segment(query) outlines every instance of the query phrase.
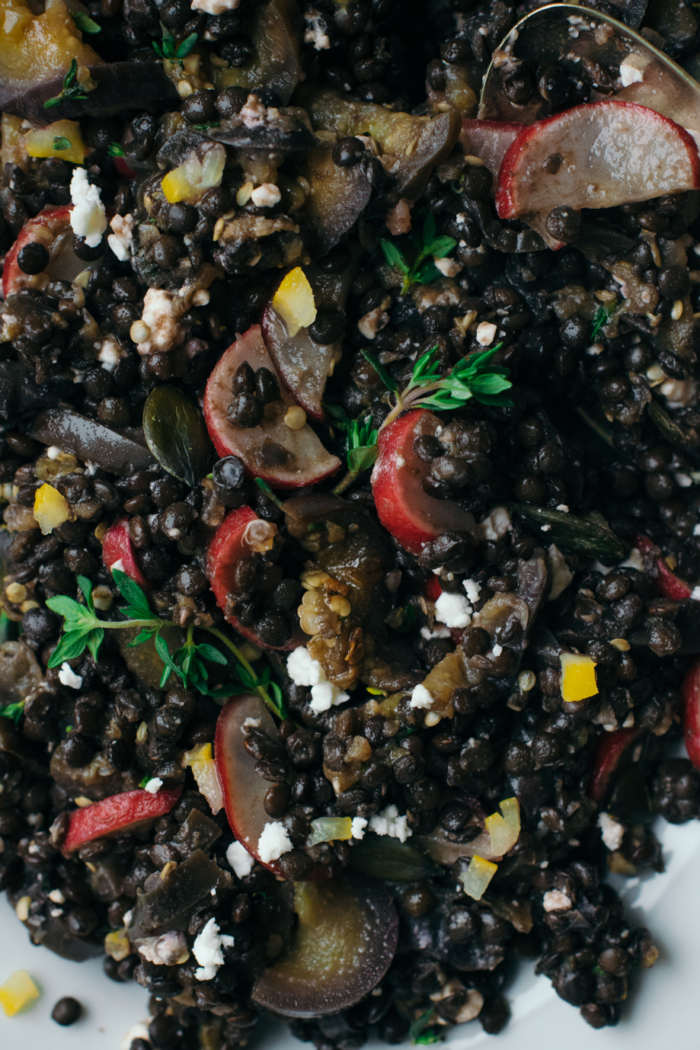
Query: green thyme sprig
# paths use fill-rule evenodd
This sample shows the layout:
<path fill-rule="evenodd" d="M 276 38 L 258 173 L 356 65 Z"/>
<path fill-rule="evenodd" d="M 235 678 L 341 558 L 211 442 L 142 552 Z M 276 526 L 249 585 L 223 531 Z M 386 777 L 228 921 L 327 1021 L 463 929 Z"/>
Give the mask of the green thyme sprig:
<path fill-rule="evenodd" d="M 257 692 L 272 712 L 279 718 L 287 717 L 279 684 L 271 680 L 271 670 L 268 665 L 261 675 L 257 674 L 239 647 L 219 628 L 202 626 L 196 628 L 215 637 L 234 656 L 233 674 L 237 682 L 211 687 L 206 662 L 229 667 L 230 657 L 212 644 L 194 642 L 194 625 L 188 628 L 185 643 L 172 654 L 161 631 L 172 624 L 155 615 L 151 609 L 147 596 L 140 586 L 126 574 L 114 569 L 112 575 L 119 592 L 128 604 L 118 610 L 123 619 L 118 621 L 101 620 L 98 616 L 94 605 L 91 580 L 79 575 L 77 580 L 85 605 L 65 595 L 47 598 L 46 606 L 64 619 L 63 630 L 59 643 L 50 658 L 48 666 L 54 668 L 81 655 L 87 649 L 96 661 L 107 630 L 137 630 L 136 636 L 128 643 L 131 648 L 153 640 L 156 652 L 163 664 L 162 687 L 173 673 L 186 687 L 191 687 L 206 695 L 220 699 L 250 691 Z"/>
<path fill-rule="evenodd" d="M 412 1023 L 409 1028 L 409 1037 L 413 1045 L 429 1045 L 438 1041 L 441 1037 L 437 1030 L 429 1027 L 434 1020 L 436 1011 L 434 1007 L 430 1007 L 416 1019 Z"/>
<path fill-rule="evenodd" d="M 84 12 L 76 11 L 70 13 L 73 20 L 78 29 L 83 33 L 92 34 L 100 33 L 102 27 L 98 24 Z"/>
<path fill-rule="evenodd" d="M 114 157 L 124 157 L 124 150 L 120 144 L 116 142 L 111 142 L 107 148 L 107 152 L 109 156 Z"/>
<path fill-rule="evenodd" d="M 608 322 L 615 308 L 616 303 L 604 303 L 599 306 L 594 317 L 591 332 L 591 339 L 594 343 L 602 329 Z"/>
<path fill-rule="evenodd" d="M 83 88 L 77 80 L 78 66 L 77 60 L 73 57 L 68 71 L 63 78 L 62 89 L 58 95 L 44 102 L 44 108 L 52 108 L 67 100 L 86 100 L 87 98 Z"/>
<path fill-rule="evenodd" d="M 199 34 L 195 32 L 190 34 L 178 43 L 172 33 L 161 22 L 162 36 L 162 41 L 153 41 L 153 47 L 159 57 L 162 59 L 180 63 L 191 52 L 198 40 Z"/>
<path fill-rule="evenodd" d="M 71 144 L 70 140 L 64 136 L 57 136 L 53 138 L 52 147 L 56 152 L 68 150 L 70 148 Z"/>
<path fill-rule="evenodd" d="M 25 701 L 23 700 L 10 704 L 0 708 L 0 716 L 11 720 L 16 724 L 18 723 L 24 709 Z"/>
<path fill-rule="evenodd" d="M 456 240 L 449 236 L 437 236 L 435 215 L 431 211 L 425 219 L 420 234 L 410 237 L 416 252 L 411 264 L 394 242 L 387 239 L 380 239 L 380 245 L 387 264 L 391 267 L 399 270 L 403 278 L 401 291 L 403 295 L 416 283 L 426 284 L 438 279 L 441 275 L 434 262 L 435 258 L 441 259 L 447 256 L 457 244 Z"/>

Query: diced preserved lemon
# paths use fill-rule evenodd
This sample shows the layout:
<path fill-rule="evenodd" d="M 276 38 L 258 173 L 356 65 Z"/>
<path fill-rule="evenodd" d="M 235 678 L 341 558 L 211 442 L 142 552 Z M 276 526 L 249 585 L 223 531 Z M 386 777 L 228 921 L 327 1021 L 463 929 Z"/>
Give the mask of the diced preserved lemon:
<path fill-rule="evenodd" d="M 315 321 L 317 313 L 313 291 L 309 282 L 301 267 L 296 267 L 285 276 L 273 298 L 272 304 L 274 309 L 282 318 L 286 326 L 290 337 L 295 336 L 301 327 L 307 327 Z"/>
<path fill-rule="evenodd" d="M 78 122 L 69 120 L 61 120 L 45 127 L 34 128 L 27 133 L 24 139 L 24 145 L 29 156 L 37 158 L 59 158 L 77 164 L 83 164 L 85 157 L 85 147 Z"/>
<path fill-rule="evenodd" d="M 349 840 L 352 836 L 352 821 L 350 817 L 321 817 L 311 821 L 311 834 L 307 841 L 306 846 L 313 846 L 323 842 Z"/>
<path fill-rule="evenodd" d="M 48 483 L 43 483 L 35 493 L 34 510 L 34 516 L 40 527 L 43 535 L 49 534 L 57 527 L 61 525 L 71 518 L 71 512 L 67 502 L 60 492 Z"/>
<path fill-rule="evenodd" d="M 4 984 L 0 985 L 0 1003 L 6 1016 L 11 1017 L 24 1010 L 28 1009 L 40 998 L 41 992 L 27 971 L 22 969 L 14 972 Z"/>
<path fill-rule="evenodd" d="M 502 815 L 498 813 L 494 813 L 485 819 L 485 825 L 491 839 L 491 848 L 494 856 L 504 856 L 517 842 L 520 832 L 520 813 L 518 799 L 512 798 L 501 802 L 500 806 Z"/>
<path fill-rule="evenodd" d="M 562 653 L 560 657 L 562 671 L 561 686 L 561 695 L 566 702 L 578 702 L 598 694 L 595 671 L 596 664 L 589 656 L 573 653 Z"/>
<path fill-rule="evenodd" d="M 467 870 L 460 876 L 465 892 L 475 900 L 480 900 L 499 866 L 478 856 L 474 856 L 471 861 Z"/>
<path fill-rule="evenodd" d="M 201 157 L 196 150 L 189 153 L 182 164 L 170 172 L 162 179 L 161 187 L 168 203 L 193 200 L 200 196 L 208 189 L 220 186 L 226 158 L 225 148 L 217 143 L 208 147 Z"/>
<path fill-rule="evenodd" d="M 126 958 L 132 951 L 130 943 L 124 928 L 121 928 L 106 935 L 104 942 L 105 954 L 118 962 Z"/>
<path fill-rule="evenodd" d="M 199 790 L 207 800 L 214 814 L 218 813 L 223 807 L 223 798 L 216 770 L 216 765 L 212 755 L 212 743 L 205 743 L 185 754 L 184 759 L 184 765 L 191 767 Z"/>

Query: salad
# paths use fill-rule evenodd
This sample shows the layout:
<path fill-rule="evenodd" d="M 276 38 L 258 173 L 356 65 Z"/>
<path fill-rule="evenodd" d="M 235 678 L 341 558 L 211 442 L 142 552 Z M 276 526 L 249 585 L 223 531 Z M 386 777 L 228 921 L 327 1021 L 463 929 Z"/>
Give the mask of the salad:
<path fill-rule="evenodd" d="M 594 1029 L 619 1023 L 630 988 L 659 957 L 652 932 L 633 923 L 606 877 L 664 871 L 654 820 L 684 823 L 700 815 L 700 427 L 697 356 L 700 345 L 700 24 L 693 5 L 622 0 L 516 8 L 506 0 L 94 0 L 6 0 L 0 37 L 2 324 L 0 355 L 2 617 L 0 621 L 0 884 L 32 941 L 74 961 L 102 956 L 108 979 L 138 982 L 150 995 L 151 1022 L 125 1036 L 125 1050 L 228 1050 L 245 1045 L 265 1011 L 288 1019 L 292 1034 L 322 1050 L 357 1050 L 369 1037 L 428 1045 L 468 1021 L 495 1035 L 509 1022 L 508 987 L 518 959 L 528 958 Z M 0 985 L 0 1005 L 13 1014 L 38 994 L 27 974 Z M 60 1025 L 77 1019 L 81 1003 L 66 998 L 53 1011 Z"/>

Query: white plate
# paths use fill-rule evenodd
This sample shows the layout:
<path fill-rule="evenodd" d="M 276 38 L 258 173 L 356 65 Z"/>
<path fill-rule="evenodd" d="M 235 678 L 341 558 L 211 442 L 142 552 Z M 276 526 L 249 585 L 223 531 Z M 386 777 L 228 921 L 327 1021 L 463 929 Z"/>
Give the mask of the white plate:
<path fill-rule="evenodd" d="M 453 1031 L 449 1050 L 464 1050 L 491 1045 L 496 1050 L 657 1050 L 666 1046 L 687 1050 L 698 1045 L 696 996 L 700 987 L 700 895 L 698 891 L 698 867 L 700 863 L 700 822 L 678 827 L 658 822 L 667 872 L 641 880 L 618 880 L 630 918 L 649 927 L 662 955 L 654 968 L 637 978 L 620 1026 L 595 1032 L 581 1020 L 578 1011 L 556 998 L 547 979 L 533 977 L 531 964 L 524 965 L 509 993 L 514 1017 L 496 1042 L 486 1035 L 477 1021 Z M 0 906 L 0 984 L 15 969 L 26 968 L 43 988 L 43 996 L 31 1012 L 9 1019 L 0 1012 L 0 1050 L 120 1050 L 124 1032 L 147 1015 L 147 993 L 133 982 L 122 986 L 106 979 L 100 960 L 79 964 L 59 959 L 44 949 L 33 947 L 4 897 Z M 49 1018 L 54 1002 L 68 994 L 80 999 L 86 1010 L 82 1021 L 63 1029 Z M 302 1050 L 302 1046 L 277 1026 L 264 1026 L 254 1043 L 262 1050 Z"/>

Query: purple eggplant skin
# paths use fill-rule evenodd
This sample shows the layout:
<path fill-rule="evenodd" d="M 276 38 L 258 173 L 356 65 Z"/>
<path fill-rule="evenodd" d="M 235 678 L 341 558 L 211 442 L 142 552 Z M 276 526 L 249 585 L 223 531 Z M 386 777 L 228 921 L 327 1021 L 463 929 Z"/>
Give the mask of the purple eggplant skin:
<path fill-rule="evenodd" d="M 320 954 L 314 951 L 314 922 L 307 924 L 304 933 L 298 931 L 296 943 L 287 954 L 260 975 L 253 990 L 252 998 L 257 1004 L 283 1016 L 304 1019 L 337 1012 L 355 1004 L 377 986 L 387 972 L 397 948 L 399 929 L 398 918 L 391 894 L 386 887 L 376 881 L 344 877 L 330 882 L 313 884 L 321 898 L 320 909 L 333 930 L 332 936 L 337 938 L 334 962 L 322 970 L 314 971 L 313 967 Z M 365 930 L 365 937 L 361 946 L 343 942 L 343 929 L 358 911 Z M 338 965 L 338 972 L 333 972 L 333 965 Z"/>
<path fill-rule="evenodd" d="M 132 108 L 146 109 L 154 105 L 179 99 L 176 89 L 164 73 L 160 61 L 127 61 L 99 64 L 88 67 L 92 78 L 98 85 L 83 99 L 67 99 L 55 106 L 46 108 L 44 103 L 60 94 L 63 86 L 63 77 L 59 76 L 19 91 L 13 90 L 11 82 L 0 89 L 0 110 L 30 120 L 36 124 L 47 125 L 62 119 L 74 119 L 86 115 L 97 116 Z"/>
<path fill-rule="evenodd" d="M 83 461 L 89 460 L 119 476 L 146 469 L 156 463 L 155 459 L 146 445 L 142 433 L 118 431 L 82 415 L 70 407 L 50 409 L 37 415 L 31 429 L 31 436 L 46 445 L 54 445 L 71 452 Z"/>

